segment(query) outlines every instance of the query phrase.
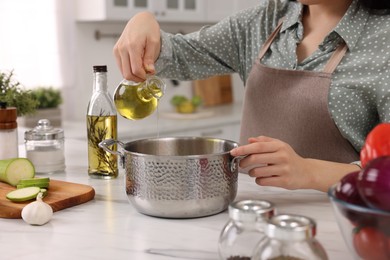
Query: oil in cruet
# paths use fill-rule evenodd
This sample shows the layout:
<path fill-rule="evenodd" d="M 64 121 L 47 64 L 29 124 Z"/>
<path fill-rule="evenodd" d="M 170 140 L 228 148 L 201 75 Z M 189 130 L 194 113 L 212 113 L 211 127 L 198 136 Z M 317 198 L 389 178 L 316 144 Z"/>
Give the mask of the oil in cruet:
<path fill-rule="evenodd" d="M 158 106 L 159 100 L 164 94 L 165 88 L 165 83 L 159 77 L 155 76 L 148 75 L 146 81 L 139 83 L 126 80 L 123 80 L 116 89 L 114 95 L 114 99 L 115 105 L 117 110 L 120 115 L 127 119 L 134 120 L 142 119 L 151 115 L 155 111 Z"/>

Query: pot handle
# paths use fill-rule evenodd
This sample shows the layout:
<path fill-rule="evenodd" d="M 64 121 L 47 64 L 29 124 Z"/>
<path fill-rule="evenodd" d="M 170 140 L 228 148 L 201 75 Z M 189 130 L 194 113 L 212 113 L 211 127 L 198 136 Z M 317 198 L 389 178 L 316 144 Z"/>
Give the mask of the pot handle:
<path fill-rule="evenodd" d="M 120 157 L 120 163 L 123 168 L 124 168 L 125 163 L 125 159 L 124 154 L 118 151 L 115 151 L 109 148 L 110 147 L 113 145 L 117 144 L 123 148 L 124 144 L 123 142 L 117 140 L 111 139 L 106 139 L 102 141 L 101 141 L 98 146 L 107 152 L 117 155 Z"/>
<path fill-rule="evenodd" d="M 238 164 L 240 160 L 245 158 L 245 157 L 249 156 L 248 154 L 246 155 L 244 155 L 233 157 L 232 161 L 230 163 L 230 168 L 231 172 L 235 172 L 238 167 Z"/>

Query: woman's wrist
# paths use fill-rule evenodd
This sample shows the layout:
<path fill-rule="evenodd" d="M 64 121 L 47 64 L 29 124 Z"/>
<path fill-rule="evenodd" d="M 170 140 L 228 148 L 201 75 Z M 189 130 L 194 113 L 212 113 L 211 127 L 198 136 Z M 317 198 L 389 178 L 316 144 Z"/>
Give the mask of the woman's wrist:
<path fill-rule="evenodd" d="M 332 162 L 320 160 L 312 159 L 306 159 L 306 170 L 309 176 L 306 189 L 313 189 L 325 192 L 327 192 L 330 187 L 338 182 L 343 177 L 347 174 L 362 169 L 358 165 L 354 164 L 348 164 Z"/>

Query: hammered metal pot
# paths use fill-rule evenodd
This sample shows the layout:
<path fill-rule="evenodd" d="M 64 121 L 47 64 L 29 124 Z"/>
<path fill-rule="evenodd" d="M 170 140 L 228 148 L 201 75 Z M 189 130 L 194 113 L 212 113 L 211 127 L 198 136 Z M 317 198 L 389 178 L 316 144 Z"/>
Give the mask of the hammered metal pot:
<path fill-rule="evenodd" d="M 230 155 L 229 151 L 239 145 L 235 142 L 222 139 L 195 137 L 170 137 L 166 138 L 143 139 L 125 143 L 111 139 L 103 141 L 100 145 L 106 151 L 120 155 L 126 174 L 126 193 L 130 202 L 141 213 L 152 216 L 168 218 L 190 218 L 201 217 L 216 214 L 224 211 L 235 198 L 237 191 L 238 161 Z M 117 143 L 120 147 L 116 153 L 108 148 Z"/>

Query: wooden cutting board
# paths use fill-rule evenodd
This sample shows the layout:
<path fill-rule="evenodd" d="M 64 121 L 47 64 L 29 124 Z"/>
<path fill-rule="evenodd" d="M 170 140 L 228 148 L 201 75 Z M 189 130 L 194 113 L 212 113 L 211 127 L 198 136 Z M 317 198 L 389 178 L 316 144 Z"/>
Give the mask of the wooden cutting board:
<path fill-rule="evenodd" d="M 202 103 L 205 107 L 225 104 L 232 103 L 233 99 L 232 82 L 230 75 L 222 75 L 220 76 L 214 76 L 207 79 L 194 81 L 193 84 L 194 94 L 200 96 L 203 102 Z"/>
<path fill-rule="evenodd" d="M 95 190 L 90 186 L 82 184 L 68 182 L 50 179 L 47 197 L 46 195 L 43 200 L 47 203 L 52 207 L 54 212 L 77 205 L 84 203 L 93 199 L 95 194 Z M 10 201 L 6 198 L 6 194 L 16 188 L 5 183 L 0 183 L 0 218 L 11 218 L 9 219 L 21 218 L 21 212 L 24 206 L 33 201 L 34 200 L 23 202 L 18 203 Z"/>

